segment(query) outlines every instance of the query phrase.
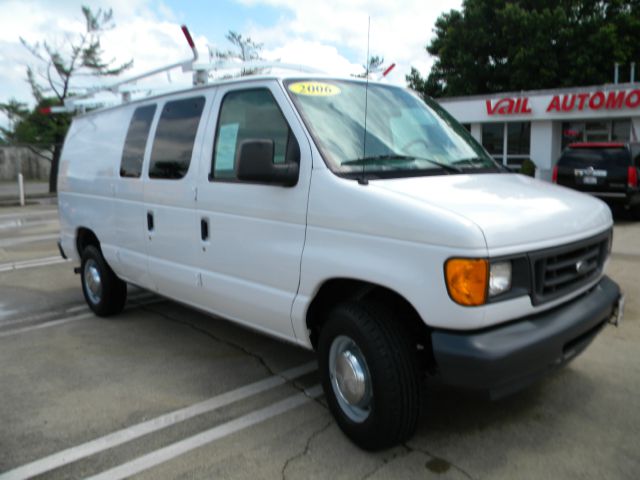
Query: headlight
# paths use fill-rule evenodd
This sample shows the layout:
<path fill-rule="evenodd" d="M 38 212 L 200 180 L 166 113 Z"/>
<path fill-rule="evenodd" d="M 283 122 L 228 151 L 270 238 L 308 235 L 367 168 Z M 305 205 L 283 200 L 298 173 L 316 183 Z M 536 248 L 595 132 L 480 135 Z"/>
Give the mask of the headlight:
<path fill-rule="evenodd" d="M 508 291 L 511 287 L 512 277 L 512 265 L 510 261 L 505 261 L 496 263 L 490 265 L 489 282 L 489 296 L 492 297 Z"/>
<path fill-rule="evenodd" d="M 445 265 L 445 276 L 447 289 L 450 296 L 456 303 L 465 306 L 476 306 L 485 304 L 488 297 L 493 297 L 509 291 L 512 286 L 512 261 L 502 261 L 491 264 L 485 259 L 452 258 L 448 260 Z"/>
<path fill-rule="evenodd" d="M 488 279 L 488 261 L 484 259 L 474 259 L 454 258 L 447 261 L 445 265 L 445 276 L 447 288 L 450 296 L 458 304 L 466 306 L 475 306 L 484 304 L 486 301 L 487 285 Z"/>

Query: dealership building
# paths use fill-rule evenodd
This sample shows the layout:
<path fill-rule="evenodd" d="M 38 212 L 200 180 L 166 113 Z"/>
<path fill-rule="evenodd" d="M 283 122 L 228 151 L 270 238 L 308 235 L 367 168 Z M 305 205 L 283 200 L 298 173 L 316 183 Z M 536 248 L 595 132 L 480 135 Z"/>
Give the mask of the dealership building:
<path fill-rule="evenodd" d="M 640 82 L 562 89 L 540 90 L 446 98 L 439 99 L 439 103 L 470 130 L 472 134 L 497 161 L 515 169 L 528 157 L 537 165 L 536 177 L 550 179 L 552 169 L 564 148 L 572 142 L 623 142 L 640 140 Z"/>

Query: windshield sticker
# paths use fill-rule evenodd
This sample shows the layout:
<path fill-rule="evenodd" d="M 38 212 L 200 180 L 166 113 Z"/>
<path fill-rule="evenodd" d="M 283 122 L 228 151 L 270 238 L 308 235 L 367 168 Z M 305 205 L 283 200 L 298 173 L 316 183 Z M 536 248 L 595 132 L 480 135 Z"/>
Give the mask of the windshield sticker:
<path fill-rule="evenodd" d="M 217 148 L 217 153 L 215 161 L 215 168 L 219 171 L 233 171 L 234 167 L 234 162 L 236 151 L 237 138 L 239 127 L 239 123 L 234 123 L 220 126 Z"/>
<path fill-rule="evenodd" d="M 337 86 L 321 82 L 297 82 L 289 85 L 288 89 L 292 92 L 299 95 L 314 96 L 334 96 L 340 94 L 341 90 Z"/>

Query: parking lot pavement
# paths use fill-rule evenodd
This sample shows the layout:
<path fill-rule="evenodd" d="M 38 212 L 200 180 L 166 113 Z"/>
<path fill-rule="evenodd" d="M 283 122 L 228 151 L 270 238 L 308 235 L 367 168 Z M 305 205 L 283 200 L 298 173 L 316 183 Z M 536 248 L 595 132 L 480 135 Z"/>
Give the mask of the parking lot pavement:
<path fill-rule="evenodd" d="M 49 186 L 48 181 L 24 181 L 24 187 L 25 201 L 29 204 L 38 202 L 43 199 L 53 197 L 49 192 Z M 9 205 L 17 205 L 19 201 L 19 187 L 18 187 L 17 179 L 13 181 L 0 181 L 0 205 L 8 206 Z"/>
<path fill-rule="evenodd" d="M 418 433 L 406 444 L 374 455 L 360 450 L 345 439 L 327 411 L 319 389 L 313 354 L 132 287 L 126 311 L 111 319 L 96 318 L 84 305 L 79 283 L 70 263 L 48 261 L 57 254 L 55 209 L 41 206 L 24 209 L 0 209 L 0 468 L 0 479 L 34 476 L 41 478 L 267 478 L 441 478 L 445 479 L 494 478 L 636 478 L 640 467 L 640 309 L 639 297 L 640 223 L 618 221 L 608 273 L 622 285 L 627 297 L 625 321 L 618 329 L 608 326 L 585 352 L 562 370 L 517 395 L 495 402 L 429 384 Z"/>

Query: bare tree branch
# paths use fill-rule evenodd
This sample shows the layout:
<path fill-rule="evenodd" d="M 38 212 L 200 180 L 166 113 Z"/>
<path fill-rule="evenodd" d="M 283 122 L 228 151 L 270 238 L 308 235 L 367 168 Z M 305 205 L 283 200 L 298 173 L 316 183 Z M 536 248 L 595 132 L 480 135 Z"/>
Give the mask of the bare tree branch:
<path fill-rule="evenodd" d="M 30 51 L 34 56 L 42 61 L 46 62 L 47 61 L 41 54 L 39 50 L 40 50 L 40 46 L 39 42 L 37 42 L 33 45 L 29 44 L 23 37 L 19 37 L 19 39 L 22 45 Z"/>
<path fill-rule="evenodd" d="M 40 109 L 63 103 L 68 96 L 73 94 L 71 81 L 75 76 L 89 72 L 96 76 L 111 76 L 120 74 L 132 66 L 133 60 L 117 65 L 114 59 L 104 61 L 100 41 L 100 34 L 115 27 L 112 9 L 98 9 L 94 12 L 89 6 L 82 6 L 82 12 L 85 22 L 85 31 L 79 35 L 61 34 L 62 41 L 49 41 L 30 43 L 20 37 L 21 44 L 42 64 L 37 69 L 27 65 L 27 79 L 38 106 L 17 122 L 12 131 L 14 139 L 24 138 L 25 143 L 32 142 L 49 145 L 52 149 L 50 187 L 50 192 L 55 192 L 61 145 L 70 122 L 70 115 L 63 114 L 47 117 L 40 114 Z M 46 98 L 44 92 L 52 92 L 55 98 Z M 32 145 L 34 154 L 43 151 Z"/>
<path fill-rule="evenodd" d="M 44 159 L 50 162 L 52 161 L 52 158 L 43 154 L 36 148 L 31 144 L 25 144 L 24 147 L 28 148 L 31 152 Z M 52 155 L 53 153 L 53 149 L 49 150 L 48 150 Z"/>
<path fill-rule="evenodd" d="M 64 98 L 62 96 L 58 91 L 55 86 L 53 79 L 51 77 L 50 73 L 51 67 L 51 63 L 49 63 L 47 70 L 47 79 L 51 89 L 61 102 L 63 102 Z"/>

